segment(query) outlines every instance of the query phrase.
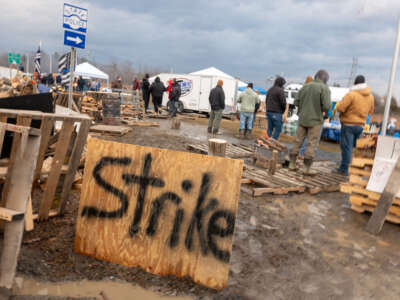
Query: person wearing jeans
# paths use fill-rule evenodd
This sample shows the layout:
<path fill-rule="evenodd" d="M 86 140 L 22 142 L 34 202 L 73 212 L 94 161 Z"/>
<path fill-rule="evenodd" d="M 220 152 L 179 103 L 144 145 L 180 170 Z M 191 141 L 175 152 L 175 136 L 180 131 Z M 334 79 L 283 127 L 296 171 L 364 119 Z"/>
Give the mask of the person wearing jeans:
<path fill-rule="evenodd" d="M 355 79 L 354 86 L 351 88 L 350 92 L 346 94 L 336 107 L 336 111 L 340 113 L 341 129 L 340 143 L 342 158 L 339 169 L 335 171 L 341 174 L 348 176 L 348 171 L 352 158 L 352 152 L 357 140 L 362 133 L 368 115 L 374 113 L 374 98 L 370 89 L 365 82 L 365 77 L 359 74 Z"/>
<path fill-rule="evenodd" d="M 253 120 L 255 108 L 255 104 L 259 103 L 259 99 L 257 95 L 253 90 L 253 84 L 249 83 L 246 90 L 239 95 L 238 102 L 240 105 L 240 129 L 239 136 L 240 138 L 247 137 L 247 135 L 251 133 L 253 126 Z"/>
<path fill-rule="evenodd" d="M 352 160 L 352 151 L 356 144 L 357 139 L 360 137 L 363 131 L 363 127 L 356 125 L 342 125 L 340 135 L 340 142 L 341 154 L 342 158 L 338 172 L 344 175 L 348 176 L 348 169 L 350 164 Z"/>
<path fill-rule="evenodd" d="M 283 124 L 286 119 L 288 110 L 288 105 L 287 105 L 283 87 L 286 82 L 284 78 L 278 76 L 275 81 L 273 86 L 268 91 L 266 97 L 266 113 L 268 124 L 268 128 L 267 132 L 268 136 L 278 140 L 280 133 L 281 133 Z"/>

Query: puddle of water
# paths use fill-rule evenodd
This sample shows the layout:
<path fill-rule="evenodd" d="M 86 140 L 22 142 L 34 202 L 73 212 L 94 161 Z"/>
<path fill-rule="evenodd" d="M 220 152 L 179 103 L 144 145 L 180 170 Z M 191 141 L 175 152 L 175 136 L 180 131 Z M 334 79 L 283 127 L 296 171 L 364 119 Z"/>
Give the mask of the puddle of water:
<path fill-rule="evenodd" d="M 58 296 L 78 298 L 90 297 L 102 300 L 127 300 L 131 299 L 166 300 L 194 300 L 190 297 L 173 297 L 163 296 L 151 291 L 146 290 L 138 286 L 135 286 L 128 283 L 111 281 L 89 281 L 85 280 L 77 282 L 69 282 L 53 283 L 41 282 L 30 279 L 26 279 L 21 277 L 16 277 L 13 289 L 13 295 L 20 295 L 43 296 Z"/>

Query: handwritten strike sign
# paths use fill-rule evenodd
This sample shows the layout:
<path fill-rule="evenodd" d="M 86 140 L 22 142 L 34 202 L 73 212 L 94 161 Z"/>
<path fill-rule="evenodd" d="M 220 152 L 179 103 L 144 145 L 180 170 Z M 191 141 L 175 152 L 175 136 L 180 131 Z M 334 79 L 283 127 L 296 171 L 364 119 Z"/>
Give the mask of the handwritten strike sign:
<path fill-rule="evenodd" d="M 243 161 L 132 145 L 94 139 L 89 139 L 88 148 L 74 246 L 76 252 L 104 260 L 128 266 L 138 266 L 151 273 L 164 275 L 173 274 L 179 277 L 189 276 L 196 282 L 215 289 L 220 289 L 226 286 L 229 272 L 229 263 L 232 247 L 232 240 L 240 190 L 240 182 L 243 165 Z"/>

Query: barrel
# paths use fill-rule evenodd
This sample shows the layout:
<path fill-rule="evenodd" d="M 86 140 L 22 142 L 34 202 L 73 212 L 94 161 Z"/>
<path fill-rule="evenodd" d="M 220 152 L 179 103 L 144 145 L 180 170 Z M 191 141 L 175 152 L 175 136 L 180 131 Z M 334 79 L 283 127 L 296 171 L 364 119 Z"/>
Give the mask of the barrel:
<path fill-rule="evenodd" d="M 121 100 L 119 94 L 115 93 L 111 93 L 105 95 L 102 100 L 103 122 L 108 125 L 120 125 L 121 123 L 121 114 L 120 110 L 121 104 Z"/>

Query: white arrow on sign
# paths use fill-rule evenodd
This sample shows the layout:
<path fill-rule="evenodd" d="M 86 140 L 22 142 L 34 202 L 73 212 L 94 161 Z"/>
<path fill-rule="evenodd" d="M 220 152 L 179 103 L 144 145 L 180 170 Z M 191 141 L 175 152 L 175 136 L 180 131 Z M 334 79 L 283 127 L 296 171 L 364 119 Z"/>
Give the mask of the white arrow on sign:
<path fill-rule="evenodd" d="M 78 36 L 74 37 L 71 37 L 69 36 L 68 35 L 67 40 L 72 41 L 76 44 L 80 44 L 83 40 L 81 40 Z"/>

